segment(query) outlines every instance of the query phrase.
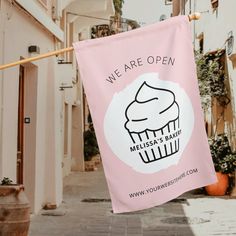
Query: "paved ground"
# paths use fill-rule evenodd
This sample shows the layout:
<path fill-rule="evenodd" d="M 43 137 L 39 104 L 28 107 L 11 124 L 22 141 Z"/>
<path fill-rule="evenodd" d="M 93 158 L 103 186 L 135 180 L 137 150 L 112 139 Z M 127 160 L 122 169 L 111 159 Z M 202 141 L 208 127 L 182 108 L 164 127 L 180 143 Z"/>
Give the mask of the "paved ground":
<path fill-rule="evenodd" d="M 64 200 L 62 204 L 58 209 L 51 211 L 42 210 L 38 215 L 32 217 L 30 232 L 30 236 L 131 236 L 187 236 L 236 235 L 236 199 L 222 198 L 210 198 L 202 195 L 196 198 L 196 195 L 186 194 L 178 199 L 158 207 L 134 213 L 114 215 L 111 211 L 111 204 L 109 200 L 109 196 L 102 169 L 97 170 L 99 171 L 83 173 L 73 173 L 64 180 Z M 104 199 L 102 202 L 82 202 L 82 200 L 87 198 Z"/>

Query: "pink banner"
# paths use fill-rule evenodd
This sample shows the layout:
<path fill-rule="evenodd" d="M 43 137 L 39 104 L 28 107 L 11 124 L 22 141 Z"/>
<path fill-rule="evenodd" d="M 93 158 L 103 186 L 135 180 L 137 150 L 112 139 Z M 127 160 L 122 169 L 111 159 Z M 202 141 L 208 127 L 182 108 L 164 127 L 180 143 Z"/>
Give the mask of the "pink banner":
<path fill-rule="evenodd" d="M 210 153 L 206 135 L 198 88 L 192 43 L 190 25 L 187 16 L 178 16 L 155 24 L 131 31 L 103 38 L 82 41 L 74 44 L 77 59 L 88 102 L 97 136 L 105 173 L 111 197 L 114 213 L 134 211 L 156 206 L 177 197 L 187 191 L 216 182 L 215 172 Z"/>

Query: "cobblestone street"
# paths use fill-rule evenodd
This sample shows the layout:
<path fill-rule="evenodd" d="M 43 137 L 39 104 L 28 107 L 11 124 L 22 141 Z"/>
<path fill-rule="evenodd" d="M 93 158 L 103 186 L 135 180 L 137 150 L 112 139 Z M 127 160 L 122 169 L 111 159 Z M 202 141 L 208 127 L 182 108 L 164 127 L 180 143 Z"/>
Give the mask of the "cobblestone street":
<path fill-rule="evenodd" d="M 226 197 L 222 198 L 215 198 L 199 195 L 186 194 L 166 204 L 139 212 L 122 214 L 112 214 L 111 204 L 102 168 L 96 172 L 74 173 L 64 179 L 64 201 L 58 209 L 54 210 L 43 210 L 37 215 L 31 217 L 30 236 L 51 236 L 55 235 L 60 236 L 165 236 L 201 236 L 220 235 L 224 236 L 229 235 L 236 235 L 236 219 L 235 215 L 236 209 L 236 199 Z"/>

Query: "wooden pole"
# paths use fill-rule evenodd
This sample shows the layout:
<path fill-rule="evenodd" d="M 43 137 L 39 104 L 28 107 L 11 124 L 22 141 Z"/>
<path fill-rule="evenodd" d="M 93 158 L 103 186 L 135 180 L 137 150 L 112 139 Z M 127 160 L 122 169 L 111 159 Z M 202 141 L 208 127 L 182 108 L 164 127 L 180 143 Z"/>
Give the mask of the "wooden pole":
<path fill-rule="evenodd" d="M 18 61 L 3 65 L 0 65 L 0 70 L 6 69 L 11 67 L 30 62 L 38 60 L 52 56 L 61 54 L 66 52 L 73 51 L 74 49 L 73 47 L 69 47 L 67 48 L 66 48 L 50 52 L 33 57 L 24 59 Z M 200 13 L 196 13 L 198 12 L 188 15 L 189 21 L 196 20 L 200 19 Z"/>
<path fill-rule="evenodd" d="M 67 48 L 66 48 L 50 52 L 33 57 L 28 58 L 24 59 L 18 61 L 3 65 L 0 65 L 0 70 L 1 70 L 15 66 L 38 60 L 52 56 L 61 54 L 65 52 L 73 51 L 74 49 L 73 47 L 69 47 Z"/>

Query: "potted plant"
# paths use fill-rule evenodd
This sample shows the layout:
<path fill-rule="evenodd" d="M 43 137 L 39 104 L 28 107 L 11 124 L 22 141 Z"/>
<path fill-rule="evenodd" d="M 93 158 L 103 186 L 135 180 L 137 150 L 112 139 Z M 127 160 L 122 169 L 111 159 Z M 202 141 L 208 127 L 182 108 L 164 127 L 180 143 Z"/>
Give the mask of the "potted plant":
<path fill-rule="evenodd" d="M 99 151 L 98 145 L 95 132 L 90 113 L 88 116 L 89 129 L 84 132 L 84 152 L 85 166 L 85 170 L 87 171 L 91 171 L 96 170 L 96 165 L 100 163 L 100 157 L 98 157 Z"/>
<path fill-rule="evenodd" d="M 224 63 L 222 63 L 222 58 L 225 52 L 224 50 L 218 50 L 213 52 L 204 54 L 195 51 L 196 66 L 198 78 L 198 82 L 202 106 L 205 114 L 212 114 L 212 109 L 218 105 L 222 107 L 222 111 L 219 115 L 219 117 L 215 117 L 216 123 L 216 127 L 213 136 L 213 138 L 209 138 L 209 143 L 218 181 L 218 183 L 213 185 L 208 186 L 205 188 L 208 194 L 213 195 L 223 195 L 226 193 L 229 183 L 229 175 L 233 175 L 235 168 L 235 154 L 232 152 L 226 135 L 224 134 L 216 136 L 218 126 L 218 122 L 223 115 L 227 105 L 230 103 L 230 99 L 228 97 L 228 93 L 227 88 L 225 84 L 226 75 L 224 69 Z"/>
<path fill-rule="evenodd" d="M 29 203 L 23 190 L 24 190 L 23 185 L 13 184 L 9 178 L 4 177 L 0 182 L 0 235 L 16 236 L 27 236 L 30 222 L 30 210 Z"/>
<path fill-rule="evenodd" d="M 220 196 L 225 195 L 229 186 L 229 176 L 233 175 L 236 169 L 236 153 L 232 153 L 227 136 L 225 134 L 221 134 L 213 138 L 209 138 L 209 141 L 211 153 L 216 173 L 218 180 L 218 182 L 216 183 L 205 187 L 206 191 L 209 195 Z"/>

